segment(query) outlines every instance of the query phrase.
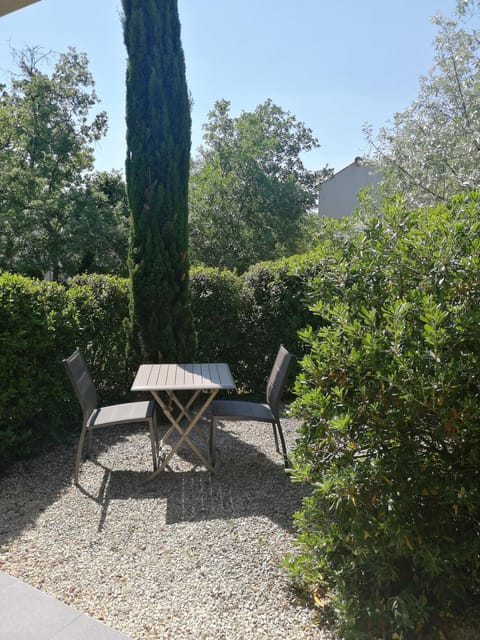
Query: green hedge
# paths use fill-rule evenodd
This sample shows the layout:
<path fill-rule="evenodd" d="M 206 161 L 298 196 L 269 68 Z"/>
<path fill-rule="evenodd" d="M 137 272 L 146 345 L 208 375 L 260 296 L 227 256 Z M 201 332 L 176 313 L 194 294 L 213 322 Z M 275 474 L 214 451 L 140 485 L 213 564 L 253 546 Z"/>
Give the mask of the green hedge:
<path fill-rule="evenodd" d="M 307 298 L 308 284 L 321 265 L 315 253 L 309 256 L 298 256 L 273 262 L 265 262 L 254 266 L 243 275 L 244 287 L 244 305 L 245 313 L 240 326 L 243 342 L 243 355 L 240 360 L 239 377 L 248 389 L 254 392 L 260 390 L 263 396 L 267 378 L 278 348 L 281 343 L 298 358 L 303 354 L 303 345 L 298 335 L 299 330 L 310 324 L 318 324 L 316 317 L 310 312 Z"/>
<path fill-rule="evenodd" d="M 229 363 L 238 387 L 245 393 L 263 396 L 267 378 L 280 343 L 297 355 L 301 354 L 302 344 L 298 336 L 298 330 L 317 320 L 309 310 L 307 298 L 308 283 L 319 267 L 314 254 L 310 256 L 296 256 L 287 260 L 261 263 L 239 277 L 230 272 L 213 269 L 194 269 L 191 275 L 192 302 L 194 314 L 198 348 L 196 359 L 207 361 L 225 361 Z"/>
<path fill-rule="evenodd" d="M 239 370 L 238 364 L 243 356 L 244 348 L 241 327 L 242 320 L 244 316 L 244 287 L 242 279 L 229 271 L 210 268 L 194 268 L 190 275 L 190 282 L 193 314 L 197 339 L 197 352 L 194 358 L 200 362 L 226 362 L 230 364 L 234 378 L 238 380 Z"/>
<path fill-rule="evenodd" d="M 294 478 L 312 484 L 313 492 L 297 515 L 299 554 L 289 565 L 293 579 L 325 613 L 334 616 L 342 638 L 363 639 L 443 637 L 440 630 L 480 589 L 480 196 L 473 194 L 429 211 L 406 212 L 400 200 L 386 203 L 380 217 L 375 214 L 358 220 L 358 234 L 331 246 L 332 269 L 326 263 L 313 288 L 321 329 L 302 333 L 307 350 L 296 385 L 297 398 L 294 409 L 304 423 L 295 453 Z"/>
<path fill-rule="evenodd" d="M 0 362 L 3 373 L 0 390 L 0 467 L 18 457 L 33 455 L 50 443 L 77 433 L 80 425 L 79 407 L 65 376 L 60 362 L 78 346 L 85 355 L 103 403 L 118 401 L 127 396 L 134 372 L 129 364 L 127 346 L 129 289 L 127 279 L 107 276 L 76 276 L 67 286 L 37 281 L 3 273 L 0 277 Z M 227 361 L 230 365 L 240 391 L 264 393 L 265 383 L 276 351 L 281 341 L 298 355 L 299 345 L 297 332 L 312 314 L 306 310 L 304 299 L 307 280 L 315 269 L 315 260 L 303 257 L 277 263 L 265 263 L 255 267 L 241 278 L 229 272 L 215 269 L 194 269 L 191 274 L 192 305 L 195 321 L 198 349 L 191 357 L 198 361 Z"/>
<path fill-rule="evenodd" d="M 13 458 L 31 456 L 47 443 L 60 439 L 69 425 L 65 419 L 68 394 L 59 365 L 59 354 L 65 352 L 66 346 L 73 341 L 74 331 L 68 312 L 68 299 L 64 289 L 56 285 L 30 280 L 20 276 L 4 274 L 0 278 L 0 468 Z"/>
<path fill-rule="evenodd" d="M 80 422 L 79 406 L 63 370 L 61 360 L 67 356 L 78 346 L 84 352 L 98 386 L 101 401 L 121 397 L 126 393 L 131 376 L 126 367 L 125 320 L 128 308 L 127 285 L 126 280 L 105 276 L 96 276 L 74 279 L 70 287 L 39 281 L 5 273 L 0 276 L 0 366 L 2 371 L 0 386 L 0 468 L 13 460 L 35 455 L 53 442 L 57 442 L 78 433 Z"/>
<path fill-rule="evenodd" d="M 90 275 L 88 276 L 76 276 L 70 280 L 67 293 L 70 304 L 71 316 L 76 328 L 75 345 L 81 349 L 88 363 L 97 387 L 100 401 L 104 403 L 118 400 L 127 394 L 135 373 L 129 364 L 127 345 L 128 333 L 129 293 L 128 280 L 110 276 Z"/>

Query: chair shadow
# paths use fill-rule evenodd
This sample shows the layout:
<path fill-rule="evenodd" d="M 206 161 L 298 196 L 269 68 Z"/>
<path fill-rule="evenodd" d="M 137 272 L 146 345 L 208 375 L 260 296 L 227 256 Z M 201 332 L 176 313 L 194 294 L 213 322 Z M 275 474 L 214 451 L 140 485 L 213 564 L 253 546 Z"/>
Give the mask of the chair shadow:
<path fill-rule="evenodd" d="M 52 446 L 37 457 L 16 461 L 0 471 L 0 546 L 7 543 L 35 524 L 37 518 L 61 497 L 73 485 L 73 476 L 78 438 L 72 442 Z M 144 427 L 129 426 L 128 430 L 122 427 L 109 429 L 100 435 L 94 434 L 94 455 L 99 456 L 113 445 L 126 439 L 132 431 L 145 432 Z"/>

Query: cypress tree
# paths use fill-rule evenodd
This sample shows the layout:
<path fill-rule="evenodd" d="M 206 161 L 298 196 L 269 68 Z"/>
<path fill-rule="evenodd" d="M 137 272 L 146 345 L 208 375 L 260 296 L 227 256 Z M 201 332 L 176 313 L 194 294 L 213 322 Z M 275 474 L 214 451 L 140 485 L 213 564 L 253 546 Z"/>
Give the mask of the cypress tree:
<path fill-rule="evenodd" d="M 132 220 L 129 249 L 129 270 L 131 290 L 131 335 L 134 354 L 144 362 L 176 361 L 183 362 L 192 360 L 194 342 L 192 317 L 189 302 L 188 261 L 188 185 L 191 131 L 190 105 L 186 80 L 184 55 L 181 42 L 177 0 L 123 0 L 124 20 L 124 39 L 128 56 L 126 91 L 127 156 L 126 161 L 127 193 Z"/>

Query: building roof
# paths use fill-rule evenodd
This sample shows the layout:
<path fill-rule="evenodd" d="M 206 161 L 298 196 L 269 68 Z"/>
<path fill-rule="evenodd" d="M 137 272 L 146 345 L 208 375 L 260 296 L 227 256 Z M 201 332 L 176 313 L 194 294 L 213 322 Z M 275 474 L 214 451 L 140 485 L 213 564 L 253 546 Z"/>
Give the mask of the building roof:
<path fill-rule="evenodd" d="M 40 0 L 0 0 L 0 16 L 2 16 L 17 10 L 34 3 Z"/>

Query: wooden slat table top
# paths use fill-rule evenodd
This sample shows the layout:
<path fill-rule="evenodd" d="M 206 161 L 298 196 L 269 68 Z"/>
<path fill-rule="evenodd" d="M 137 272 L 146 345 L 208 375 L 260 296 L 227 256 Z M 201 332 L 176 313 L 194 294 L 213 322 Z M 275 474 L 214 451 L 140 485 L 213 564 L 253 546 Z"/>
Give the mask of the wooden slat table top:
<path fill-rule="evenodd" d="M 132 391 L 164 391 L 168 390 L 227 389 L 236 389 L 228 364 L 224 363 L 199 363 L 197 364 L 146 364 L 140 365 L 131 388 Z"/>

